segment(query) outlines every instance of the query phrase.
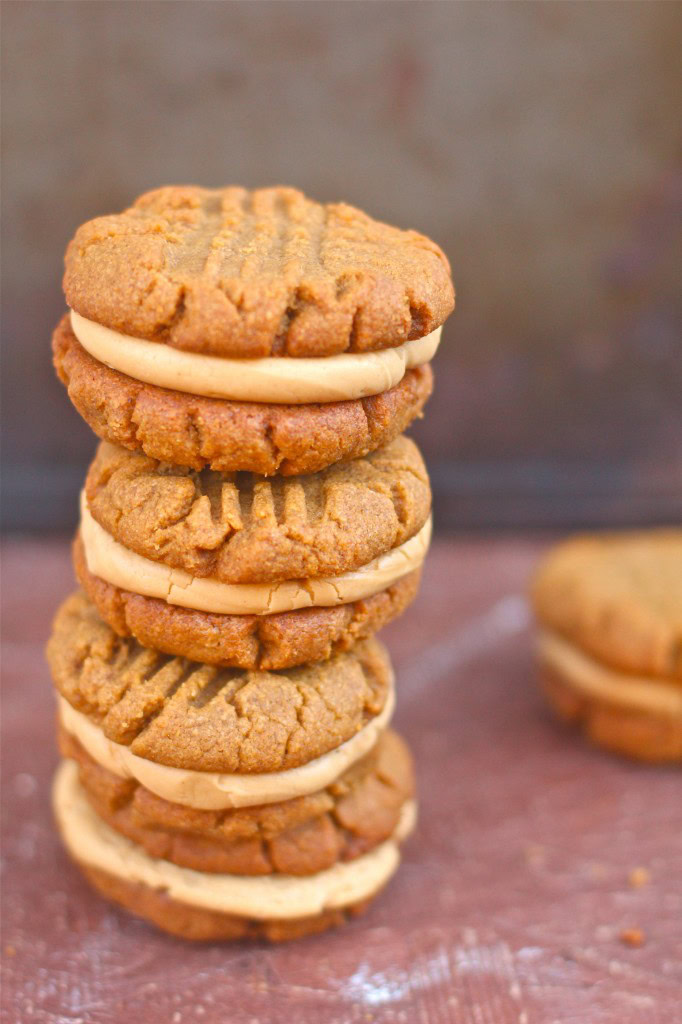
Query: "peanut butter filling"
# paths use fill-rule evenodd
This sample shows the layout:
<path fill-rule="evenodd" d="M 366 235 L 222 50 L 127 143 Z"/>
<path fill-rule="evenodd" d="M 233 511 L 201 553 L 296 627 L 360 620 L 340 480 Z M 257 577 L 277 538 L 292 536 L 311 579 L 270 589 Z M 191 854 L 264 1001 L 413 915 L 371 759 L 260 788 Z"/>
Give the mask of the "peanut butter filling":
<path fill-rule="evenodd" d="M 251 359 L 226 358 L 186 352 L 161 343 L 136 338 L 120 333 L 88 319 L 71 310 L 71 326 L 80 344 L 96 359 L 111 368 L 140 381 L 169 389 L 212 398 L 276 404 L 299 404 L 324 403 L 358 399 L 378 394 L 391 389 L 401 381 L 408 369 L 427 363 L 434 357 L 440 342 L 441 328 L 394 348 L 362 353 L 347 353 L 315 358 L 270 357 Z"/>
<path fill-rule="evenodd" d="M 90 756 L 100 765 L 120 777 L 133 778 L 152 792 L 168 801 L 200 809 L 213 810 L 273 803 L 316 792 L 330 784 L 371 750 L 392 716 L 396 696 L 392 688 L 381 711 L 358 732 L 335 749 L 295 768 L 276 772 L 254 773 L 221 773 L 180 768 L 159 764 L 135 754 L 127 746 L 108 739 L 101 728 L 62 697 L 58 696 L 59 719 L 65 730 L 77 739 Z"/>
<path fill-rule="evenodd" d="M 545 630 L 539 635 L 538 646 L 540 659 L 557 672 L 575 689 L 589 697 L 619 706 L 682 720 L 682 685 L 651 677 L 630 675 L 608 668 L 589 656 L 554 632 Z"/>

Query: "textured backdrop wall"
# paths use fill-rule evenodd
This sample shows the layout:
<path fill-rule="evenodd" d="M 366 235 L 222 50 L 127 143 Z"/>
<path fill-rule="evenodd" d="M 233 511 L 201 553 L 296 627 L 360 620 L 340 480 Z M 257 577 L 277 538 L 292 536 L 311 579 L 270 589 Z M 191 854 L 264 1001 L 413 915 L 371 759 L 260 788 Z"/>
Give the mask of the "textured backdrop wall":
<path fill-rule="evenodd" d="M 93 443 L 53 377 L 49 357 L 49 335 L 63 308 L 60 286 L 62 250 L 79 221 L 126 206 L 141 190 L 168 182 L 296 184 L 320 200 L 344 199 L 381 218 L 431 234 L 450 254 L 459 302 L 437 361 L 437 390 L 418 436 L 433 469 L 443 525 L 679 520 L 682 509 L 682 357 L 679 279 L 682 200 L 679 117 L 682 7 L 670 3 L 600 4 L 375 3 L 7 2 L 3 4 L 3 290 L 4 490 L 6 526 L 65 527 L 76 520 L 75 492 Z"/>

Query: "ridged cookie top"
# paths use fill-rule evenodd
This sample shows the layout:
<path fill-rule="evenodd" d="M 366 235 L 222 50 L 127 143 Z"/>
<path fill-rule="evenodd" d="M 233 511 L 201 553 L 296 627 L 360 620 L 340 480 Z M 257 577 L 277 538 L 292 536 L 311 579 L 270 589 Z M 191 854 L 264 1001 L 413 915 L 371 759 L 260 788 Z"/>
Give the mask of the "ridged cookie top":
<path fill-rule="evenodd" d="M 237 187 L 207 189 L 191 186 L 169 186 L 144 194 L 122 213 L 97 218 L 82 225 L 66 250 L 64 289 L 68 304 L 83 316 L 125 334 L 162 343 L 190 352 L 248 358 L 271 356 L 318 357 L 349 351 L 360 352 L 392 347 L 435 330 L 453 310 L 454 298 L 447 259 L 438 246 L 423 235 L 386 225 L 343 203 L 320 205 L 293 188 L 279 187 L 248 190 Z"/>
<path fill-rule="evenodd" d="M 279 771 L 303 765 L 344 743 L 382 710 L 392 687 L 392 673 L 386 649 L 374 639 L 358 643 L 351 651 L 316 665 L 276 672 L 222 669 L 170 656 L 140 646 L 136 641 L 119 637 L 99 619 L 93 606 L 81 592 L 68 597 L 57 613 L 47 653 L 56 688 L 71 705 L 95 721 L 111 741 L 127 745 L 134 754 L 164 765 L 199 771 L 253 773 Z"/>
<path fill-rule="evenodd" d="M 682 530 L 654 530 L 628 533 L 578 537 L 563 543 L 551 551 L 539 569 L 533 584 L 533 602 L 540 622 L 604 663 L 626 672 L 682 680 Z"/>
<path fill-rule="evenodd" d="M 309 476 L 264 478 L 246 474 L 222 474 L 168 465 L 108 443 L 101 444 L 87 475 L 86 494 L 93 518 L 121 544 L 141 555 L 198 576 L 209 576 L 227 583 L 261 583 L 334 575 L 356 569 L 407 540 L 421 529 L 429 515 L 431 496 L 427 473 L 416 445 L 406 437 L 402 437 L 363 458 Z"/>

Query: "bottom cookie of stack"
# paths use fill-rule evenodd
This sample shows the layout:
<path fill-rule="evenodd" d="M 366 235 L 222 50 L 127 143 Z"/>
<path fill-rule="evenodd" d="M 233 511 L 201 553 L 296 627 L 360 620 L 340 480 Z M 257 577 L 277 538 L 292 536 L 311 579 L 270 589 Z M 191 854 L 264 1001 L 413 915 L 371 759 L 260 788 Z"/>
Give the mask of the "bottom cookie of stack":
<path fill-rule="evenodd" d="M 410 754 L 400 739 L 387 728 L 394 705 L 393 671 L 386 649 L 372 637 L 322 662 L 279 671 L 228 669 L 168 656 L 114 633 L 83 594 L 75 593 L 59 609 L 47 653 L 58 695 L 61 749 L 65 759 L 55 779 L 54 809 L 67 849 L 99 891 L 166 930 L 188 938 L 207 939 L 253 937 L 284 939 L 322 930 L 359 911 L 386 883 L 399 863 L 399 845 L 414 821 L 414 784 Z"/>
<path fill-rule="evenodd" d="M 102 894 L 172 934 L 191 939 L 263 938 L 276 942 L 325 930 L 364 910 L 371 899 L 384 887 L 400 863 L 399 845 L 412 829 L 416 813 L 411 758 L 402 740 L 390 730 L 383 733 L 371 751 L 324 790 L 275 804 L 212 811 L 195 809 L 164 800 L 130 778 L 120 778 L 97 764 L 71 735 L 61 729 L 60 744 L 64 757 L 54 783 L 54 812 L 67 849 L 90 881 Z"/>

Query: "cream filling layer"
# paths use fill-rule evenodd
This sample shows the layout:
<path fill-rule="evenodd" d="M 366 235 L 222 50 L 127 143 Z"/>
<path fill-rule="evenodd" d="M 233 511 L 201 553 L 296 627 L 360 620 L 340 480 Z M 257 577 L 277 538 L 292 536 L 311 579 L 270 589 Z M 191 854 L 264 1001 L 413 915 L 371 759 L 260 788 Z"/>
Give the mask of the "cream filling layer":
<path fill-rule="evenodd" d="M 95 358 L 108 366 L 140 381 L 170 389 L 213 398 L 279 404 L 327 403 L 368 397 L 390 389 L 400 382 L 408 369 L 430 361 L 436 353 L 440 341 L 441 327 L 421 338 L 410 340 L 394 348 L 364 353 L 348 353 L 316 358 L 268 357 L 253 359 L 226 358 L 185 352 L 161 343 L 140 339 L 120 333 L 83 317 L 71 309 L 71 324 L 78 341 Z"/>
<path fill-rule="evenodd" d="M 406 542 L 358 569 L 335 577 L 285 581 L 271 584 L 230 584 L 211 578 L 195 577 L 187 572 L 144 557 L 124 547 L 94 520 L 82 495 L 80 528 L 88 570 L 94 575 L 120 588 L 187 608 L 214 614 L 268 615 L 312 607 L 332 607 L 367 598 L 385 589 L 423 564 L 430 541 L 432 526 L 430 518 L 421 530 Z"/>
<path fill-rule="evenodd" d="M 325 788 L 370 751 L 389 722 L 395 706 L 395 694 L 392 686 L 381 712 L 365 724 L 362 729 L 338 747 L 298 767 L 281 771 L 252 774 L 222 773 L 185 769 L 159 764 L 135 754 L 127 746 L 108 739 L 101 728 L 58 695 L 58 711 L 61 724 L 99 765 L 122 778 L 132 778 L 158 796 L 172 802 L 198 809 L 215 810 L 275 803 L 314 793 Z"/>
<path fill-rule="evenodd" d="M 387 882 L 398 866 L 400 858 L 398 844 L 413 829 L 416 819 L 416 804 L 411 800 L 404 805 L 399 824 L 392 837 L 368 853 L 350 862 L 339 862 L 327 870 L 305 877 L 274 875 L 266 877 L 203 873 L 152 857 L 135 844 L 106 825 L 92 809 L 78 780 L 78 771 L 75 762 L 65 759 L 58 767 L 53 786 L 53 804 L 55 816 L 66 847 L 75 860 L 120 879 L 162 890 L 171 898 L 185 904 L 213 911 L 256 919 L 293 919 L 316 915 L 328 910 L 342 908 L 371 897 Z"/>
<path fill-rule="evenodd" d="M 621 707 L 627 707 L 647 713 L 654 713 L 682 720 L 682 685 L 667 683 L 653 677 L 633 676 L 613 670 L 601 664 L 552 631 L 543 631 L 539 636 L 538 647 L 541 660 L 567 680 L 571 686 L 587 696 Z"/>

